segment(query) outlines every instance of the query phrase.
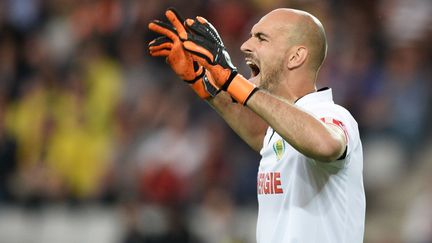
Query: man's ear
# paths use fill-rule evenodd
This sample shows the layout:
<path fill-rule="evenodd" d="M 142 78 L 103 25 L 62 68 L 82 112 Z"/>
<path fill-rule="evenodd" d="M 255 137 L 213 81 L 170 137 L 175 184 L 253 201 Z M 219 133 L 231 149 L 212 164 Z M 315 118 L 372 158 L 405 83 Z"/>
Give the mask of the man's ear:
<path fill-rule="evenodd" d="M 295 46 L 289 54 L 288 57 L 288 63 L 287 65 L 290 70 L 300 67 L 306 60 L 308 54 L 308 50 L 306 47 L 302 46 Z"/>

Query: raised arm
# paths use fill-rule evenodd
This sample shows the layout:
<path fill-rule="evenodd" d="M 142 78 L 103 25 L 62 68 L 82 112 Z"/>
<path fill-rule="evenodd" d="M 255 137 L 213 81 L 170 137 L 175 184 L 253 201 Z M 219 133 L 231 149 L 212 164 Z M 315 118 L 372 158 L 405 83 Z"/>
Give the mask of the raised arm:
<path fill-rule="evenodd" d="M 233 103 L 231 97 L 226 93 L 220 93 L 214 98 L 207 101 L 218 113 L 237 134 L 253 149 L 258 152 L 259 152 L 262 147 L 265 134 L 266 130 L 268 127 L 267 123 L 260 117 L 251 110 L 239 104 Z"/>
<path fill-rule="evenodd" d="M 297 150 L 308 157 L 325 162 L 330 162 L 339 158 L 345 151 L 347 142 L 343 130 L 331 124 L 324 123 L 318 120 L 313 116 L 297 107 L 288 101 L 274 96 L 266 91 L 257 91 L 248 101 L 247 106 L 262 118 L 280 135 L 292 146 Z"/>

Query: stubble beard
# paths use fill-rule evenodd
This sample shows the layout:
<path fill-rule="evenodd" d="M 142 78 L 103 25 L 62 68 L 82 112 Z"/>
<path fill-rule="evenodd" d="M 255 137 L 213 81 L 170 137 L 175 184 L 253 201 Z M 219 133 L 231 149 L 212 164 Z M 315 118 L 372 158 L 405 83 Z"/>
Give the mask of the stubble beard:
<path fill-rule="evenodd" d="M 270 92 L 274 91 L 278 86 L 282 79 L 281 75 L 282 76 L 283 65 L 281 62 L 276 66 L 272 66 L 274 67 L 269 69 L 266 73 L 262 72 L 261 75 L 259 88 L 266 90 Z"/>

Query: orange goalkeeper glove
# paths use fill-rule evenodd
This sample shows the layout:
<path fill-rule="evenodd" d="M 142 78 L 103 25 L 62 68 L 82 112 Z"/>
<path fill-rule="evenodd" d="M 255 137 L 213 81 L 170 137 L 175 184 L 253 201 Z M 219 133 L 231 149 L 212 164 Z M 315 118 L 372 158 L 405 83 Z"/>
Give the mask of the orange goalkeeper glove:
<path fill-rule="evenodd" d="M 200 98 L 205 99 L 215 96 L 220 90 L 213 84 L 213 79 L 209 73 L 205 71 L 205 69 L 195 61 L 193 59 L 191 54 L 184 50 L 179 36 L 188 36 L 182 23 L 182 19 L 174 9 L 168 9 L 165 14 L 171 24 L 164 23 L 160 21 L 156 20 L 149 24 L 149 29 L 163 35 L 155 39 L 149 43 L 150 56 L 165 56 L 167 62 L 178 76 L 190 85 Z"/>
<path fill-rule="evenodd" d="M 248 100 L 258 88 L 237 72 L 236 68 L 232 63 L 230 57 L 225 48 L 221 38 L 215 28 L 205 19 L 201 17 L 197 17 L 193 20 L 189 19 L 186 20 L 185 25 L 188 29 L 187 38 L 183 43 L 183 47 L 190 52 L 193 53 L 194 60 L 198 61 L 203 66 L 211 73 L 215 81 L 215 83 L 219 88 L 228 92 L 234 100 L 246 106 Z M 179 36 L 184 40 L 184 35 Z"/>

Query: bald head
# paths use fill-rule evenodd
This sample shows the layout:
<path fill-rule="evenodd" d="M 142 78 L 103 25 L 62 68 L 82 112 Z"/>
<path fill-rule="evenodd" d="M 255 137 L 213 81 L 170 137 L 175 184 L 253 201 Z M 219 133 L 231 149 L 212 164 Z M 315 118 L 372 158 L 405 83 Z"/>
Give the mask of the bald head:
<path fill-rule="evenodd" d="M 270 21 L 286 35 L 288 46 L 303 45 L 309 50 L 309 57 L 306 63 L 313 71 L 318 71 L 325 58 L 327 50 L 327 42 L 323 26 L 317 18 L 310 14 L 304 11 L 286 8 L 281 8 L 272 11 L 261 19 L 263 20 Z"/>

